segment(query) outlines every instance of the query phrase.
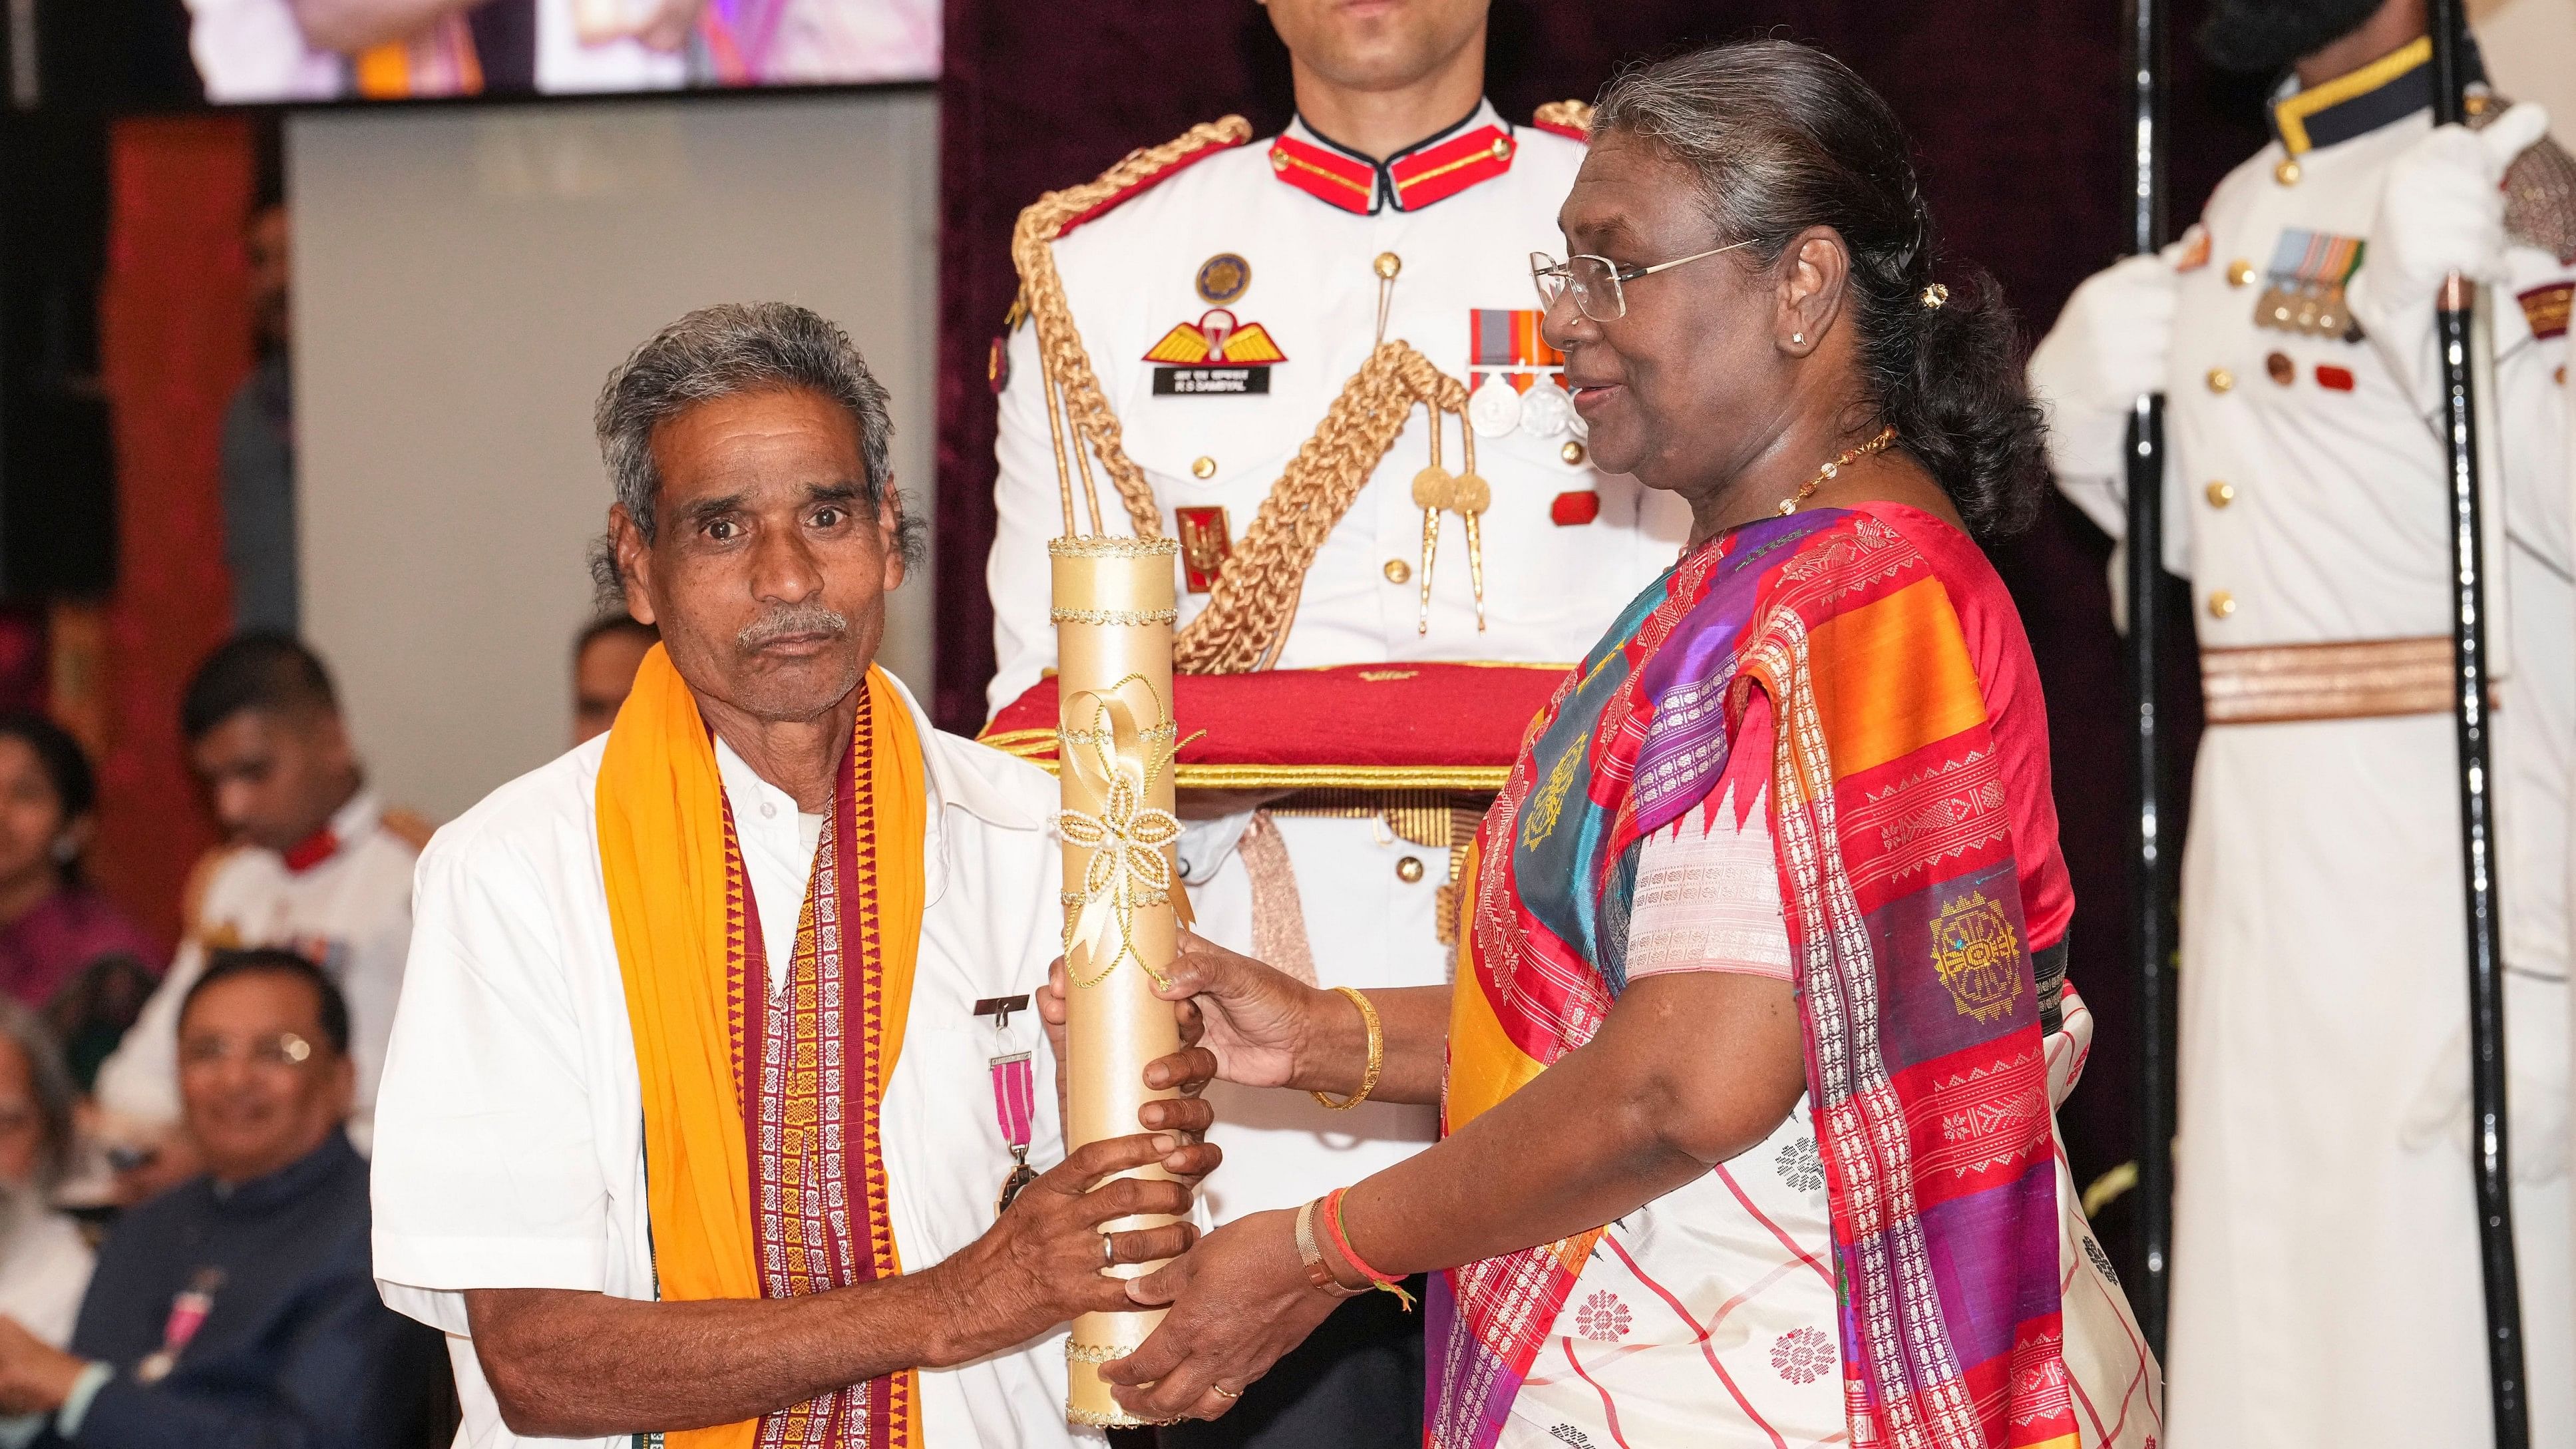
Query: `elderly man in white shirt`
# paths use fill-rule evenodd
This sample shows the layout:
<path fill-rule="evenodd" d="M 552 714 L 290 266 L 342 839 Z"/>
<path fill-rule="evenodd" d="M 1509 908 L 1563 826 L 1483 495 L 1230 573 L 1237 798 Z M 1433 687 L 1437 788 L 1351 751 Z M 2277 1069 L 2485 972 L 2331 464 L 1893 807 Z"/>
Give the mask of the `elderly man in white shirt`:
<path fill-rule="evenodd" d="M 618 495 L 603 561 L 635 616 L 663 630 L 611 732 L 497 791 L 436 837 L 421 863 L 413 956 L 380 1100 L 374 1182 L 376 1274 L 388 1304 L 449 1332 L 470 1444 L 572 1440 L 604 1448 L 651 1434 L 674 1448 L 766 1444 L 1067 1445 L 1063 1322 L 1128 1303 L 1104 1266 L 1172 1257 L 1192 1241 L 1187 1223 L 1108 1231 L 1132 1215 L 1179 1215 L 1216 1152 L 1195 1140 L 1211 1116 L 1195 1095 L 1146 1107 L 1140 1134 L 1087 1145 L 1041 1175 L 1026 1169 L 1060 1152 L 1052 1067 L 1026 1000 L 1059 947 L 1055 784 L 1037 768 L 938 732 L 872 659 L 911 538 L 888 474 L 885 395 L 839 328 L 800 308 L 706 308 L 664 329 L 610 378 L 596 420 Z M 1203 1077 L 1203 1052 L 1149 1068 L 1149 1083 Z"/>

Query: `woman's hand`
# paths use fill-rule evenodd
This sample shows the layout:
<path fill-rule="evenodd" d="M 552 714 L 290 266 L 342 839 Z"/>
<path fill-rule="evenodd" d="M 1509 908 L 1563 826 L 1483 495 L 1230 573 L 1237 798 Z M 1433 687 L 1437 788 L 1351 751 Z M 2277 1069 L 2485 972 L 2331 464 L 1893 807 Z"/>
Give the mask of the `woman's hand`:
<path fill-rule="evenodd" d="M 1161 1270 L 1128 1283 L 1129 1298 L 1143 1306 L 1171 1305 L 1164 1321 L 1133 1355 L 1102 1365 L 1100 1372 L 1123 1407 L 1149 1421 L 1218 1417 L 1230 1409 L 1242 1390 L 1309 1335 L 1337 1302 L 1311 1283 L 1294 1242 L 1294 1210 L 1253 1214 L 1215 1231 Z"/>
<path fill-rule="evenodd" d="M 1215 1056 L 1217 1078 L 1253 1087 L 1306 1086 L 1320 1015 L 1338 1010 L 1358 1022 L 1357 1011 L 1332 993 L 1319 990 L 1258 961 L 1185 932 L 1180 956 L 1154 991 L 1160 998 L 1180 1004 L 1198 1020 L 1198 1043 Z"/>
<path fill-rule="evenodd" d="M 1336 998 L 1259 962 L 1183 932 L 1180 955 L 1155 993 L 1176 1006 L 1184 1043 L 1212 1056 L 1215 1078 L 1254 1087 L 1306 1086 L 1303 1073 L 1317 1035 L 1317 1015 L 1347 1012 L 1355 1029 L 1360 1021 L 1355 1009 Z M 1060 959 L 1037 995 L 1037 1007 L 1061 1063 L 1067 1006 L 1065 973 Z M 1188 1075 L 1187 1050 L 1148 1066 L 1147 1084 L 1158 1089 L 1182 1083 Z"/>

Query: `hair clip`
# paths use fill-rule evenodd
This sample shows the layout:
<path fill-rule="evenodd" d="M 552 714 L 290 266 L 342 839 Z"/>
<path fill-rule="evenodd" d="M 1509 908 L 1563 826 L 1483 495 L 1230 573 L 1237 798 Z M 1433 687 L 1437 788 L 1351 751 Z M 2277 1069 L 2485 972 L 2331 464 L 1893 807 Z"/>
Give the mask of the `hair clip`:
<path fill-rule="evenodd" d="M 1949 296 L 1949 290 L 1944 284 L 1935 283 L 1926 287 L 1919 295 L 1920 304 L 1928 310 L 1937 310 L 1945 304 Z"/>

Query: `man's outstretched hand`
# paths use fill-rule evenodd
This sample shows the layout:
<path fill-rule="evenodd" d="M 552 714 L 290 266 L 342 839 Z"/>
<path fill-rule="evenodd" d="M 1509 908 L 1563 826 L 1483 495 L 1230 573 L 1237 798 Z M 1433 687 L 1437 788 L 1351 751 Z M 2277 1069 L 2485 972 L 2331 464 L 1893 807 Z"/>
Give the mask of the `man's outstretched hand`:
<path fill-rule="evenodd" d="M 1219 1149 L 1195 1140 L 1197 1128 L 1108 1139 L 1081 1147 L 1022 1191 L 993 1226 L 967 1248 L 930 1269 L 950 1307 L 951 1335 L 938 1358 L 945 1364 L 964 1362 L 1020 1343 L 1084 1313 L 1133 1309 L 1125 1280 L 1103 1276 L 1104 1267 L 1174 1258 L 1191 1248 L 1198 1231 L 1186 1222 L 1104 1234 L 1101 1224 L 1133 1215 L 1183 1216 L 1191 1209 L 1188 1181 L 1107 1177 L 1151 1164 L 1191 1182 L 1215 1168 Z"/>

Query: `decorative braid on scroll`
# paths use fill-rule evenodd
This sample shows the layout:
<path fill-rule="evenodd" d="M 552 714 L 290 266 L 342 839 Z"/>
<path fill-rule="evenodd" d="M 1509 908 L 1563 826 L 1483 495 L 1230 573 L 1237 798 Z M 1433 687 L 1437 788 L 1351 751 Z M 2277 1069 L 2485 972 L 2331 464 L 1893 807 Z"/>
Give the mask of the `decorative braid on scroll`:
<path fill-rule="evenodd" d="M 1251 126 L 1241 116 L 1229 116 L 1201 124 L 1170 142 L 1132 152 L 1092 182 L 1045 194 L 1021 212 L 1013 233 L 1012 255 L 1021 279 L 1022 295 L 1035 325 L 1044 377 L 1060 394 L 1077 451 L 1087 443 L 1115 485 L 1139 538 L 1160 534 L 1160 512 L 1149 481 L 1123 450 L 1120 423 L 1107 403 L 1077 331 L 1052 256 L 1051 244 L 1065 229 L 1208 148 L 1237 146 L 1250 138 Z M 1070 518 L 1070 479 L 1065 480 L 1067 511 Z M 1088 464 L 1082 470 L 1088 490 Z"/>
<path fill-rule="evenodd" d="M 1252 523 L 1226 559 L 1207 606 L 1175 638 L 1175 665 L 1185 673 L 1244 673 L 1266 665 L 1291 624 L 1306 570 L 1406 425 L 1416 402 L 1432 408 L 1435 427 L 1443 423 L 1442 413 L 1463 416 L 1468 396 L 1463 382 L 1446 375 L 1404 341 L 1392 340 L 1380 344 L 1335 400 L 1326 417 L 1269 491 Z"/>

